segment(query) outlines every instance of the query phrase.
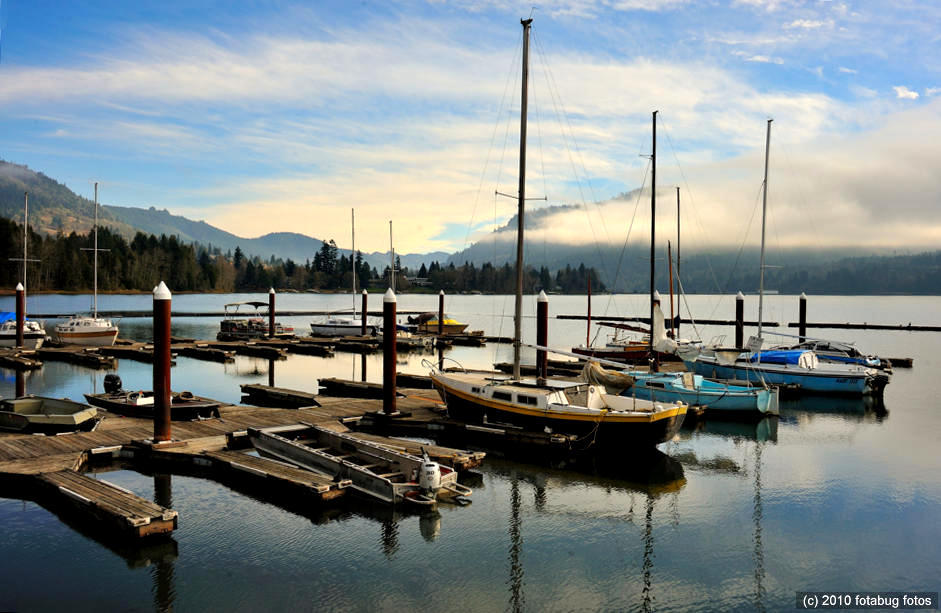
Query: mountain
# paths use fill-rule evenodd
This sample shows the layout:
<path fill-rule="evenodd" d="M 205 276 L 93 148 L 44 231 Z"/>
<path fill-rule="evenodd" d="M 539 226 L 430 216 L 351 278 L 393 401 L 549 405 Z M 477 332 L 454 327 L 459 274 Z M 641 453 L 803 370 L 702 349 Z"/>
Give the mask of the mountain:
<path fill-rule="evenodd" d="M 217 228 L 203 221 L 195 221 L 154 207 L 142 208 L 107 205 L 102 204 L 99 211 L 99 223 L 130 239 L 139 231 L 147 234 L 175 236 L 184 242 L 219 248 L 223 252 L 234 251 L 238 246 L 247 256 L 256 256 L 266 261 L 273 257 L 302 263 L 312 259 L 323 244 L 323 240 L 292 232 L 271 233 L 255 238 L 244 238 Z M 30 226 L 41 233 L 71 232 L 86 233 L 93 227 L 94 213 L 94 202 L 76 194 L 67 187 L 51 178 L 26 166 L 0 160 L 0 216 L 22 222 L 23 214 L 24 192 L 29 191 Z M 435 260 L 442 261 L 449 255 L 441 251 L 428 254 L 403 254 L 399 256 L 403 266 L 414 269 Z M 363 254 L 364 259 L 381 273 L 389 263 L 389 253 Z M 339 249 L 338 254 L 349 256 L 350 250 Z"/>

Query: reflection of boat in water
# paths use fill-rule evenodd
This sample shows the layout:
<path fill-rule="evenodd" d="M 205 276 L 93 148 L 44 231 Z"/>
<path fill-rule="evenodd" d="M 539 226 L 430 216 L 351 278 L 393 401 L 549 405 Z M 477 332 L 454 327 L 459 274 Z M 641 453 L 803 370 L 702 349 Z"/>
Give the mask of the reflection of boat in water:
<path fill-rule="evenodd" d="M 696 420 L 686 420 L 679 435 L 680 439 L 688 439 L 701 435 L 710 435 L 736 439 L 741 439 L 765 442 L 777 442 L 779 419 L 775 416 L 753 421 L 743 422 L 703 418 Z"/>
<path fill-rule="evenodd" d="M 217 341 L 232 341 L 264 338 L 268 336 L 269 328 L 267 317 L 268 302 L 259 301 L 243 301 L 224 305 L 225 318 L 220 323 L 220 330 L 217 335 Z M 284 326 L 275 321 L 275 337 L 294 336 L 294 327 Z M 243 307 L 253 307 L 255 312 L 247 313 L 239 310 Z"/>
<path fill-rule="evenodd" d="M 98 410 L 88 405 L 69 400 L 30 395 L 15 399 L 0 400 L 0 428 L 20 432 L 57 433 L 92 429 L 98 422 Z"/>
<path fill-rule="evenodd" d="M 838 397 L 826 395 L 804 395 L 799 398 L 784 400 L 780 401 L 781 418 L 787 420 L 804 415 L 809 416 L 815 414 L 828 414 L 839 415 L 855 421 L 875 421 L 880 422 L 887 418 L 888 411 L 882 398 L 869 396 L 857 397 Z"/>

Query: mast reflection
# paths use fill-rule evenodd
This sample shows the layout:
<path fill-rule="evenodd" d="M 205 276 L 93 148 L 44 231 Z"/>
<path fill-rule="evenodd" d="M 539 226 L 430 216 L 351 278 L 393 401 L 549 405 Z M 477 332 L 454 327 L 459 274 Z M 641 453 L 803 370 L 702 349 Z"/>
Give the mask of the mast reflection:
<path fill-rule="evenodd" d="M 521 498 L 519 488 L 519 480 L 514 473 L 511 483 L 511 513 L 509 529 L 510 545 L 509 555 L 510 567 L 510 576 L 509 580 L 510 590 L 510 609 L 515 613 L 524 610 L 523 579 L 524 572 L 521 561 L 521 555 L 523 542 L 521 530 Z"/>

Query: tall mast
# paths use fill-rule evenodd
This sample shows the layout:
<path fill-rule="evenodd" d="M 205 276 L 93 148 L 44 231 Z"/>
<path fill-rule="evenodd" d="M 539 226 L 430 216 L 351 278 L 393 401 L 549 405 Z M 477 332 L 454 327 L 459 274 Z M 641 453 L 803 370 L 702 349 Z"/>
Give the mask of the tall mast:
<path fill-rule="evenodd" d="M 94 182 L 94 204 L 95 208 L 94 215 L 94 269 L 93 292 L 93 317 L 97 320 L 97 281 L 98 237 L 98 182 Z"/>
<path fill-rule="evenodd" d="M 654 336 L 653 332 L 655 279 L 654 280 L 655 268 L 655 245 L 656 193 L 656 120 L 658 111 L 652 112 L 652 149 L 651 162 L 652 166 L 651 201 L 651 230 L 650 253 L 650 322 L 649 351 L 652 369 L 656 370 L 656 359 L 654 351 Z"/>
<path fill-rule="evenodd" d="M 763 190 L 762 213 L 762 230 L 761 243 L 760 266 L 759 289 L 758 328 L 758 337 L 761 338 L 762 328 L 764 275 L 765 267 L 765 238 L 766 216 L 767 193 L 771 127 L 773 119 L 767 119 L 766 145 L 764 171 Z"/>
<path fill-rule="evenodd" d="M 521 321 L 523 277 L 523 252 L 526 150 L 528 99 L 528 78 L 529 34 L 533 18 L 520 21 L 523 28 L 521 112 L 518 202 L 518 224 L 516 270 L 516 288 L 514 318 L 514 345 L 513 376 L 514 380 L 520 380 Z"/>
<path fill-rule="evenodd" d="M 351 258 L 352 280 L 353 320 L 356 316 L 356 274 L 355 253 L 356 255 L 355 246 L 355 209 L 351 209 L 351 235 L 352 245 Z"/>
<path fill-rule="evenodd" d="M 28 233 L 28 191 L 24 191 L 24 231 L 23 254 L 23 279 L 22 284 L 25 292 L 27 286 L 26 282 L 27 272 L 27 261 L 28 263 L 27 255 Z"/>
<path fill-rule="evenodd" d="M 676 267 L 677 293 L 679 296 L 680 286 L 680 265 L 681 261 L 680 240 L 681 230 L 680 201 L 680 187 L 676 186 L 677 202 L 677 256 Z M 675 338 L 679 338 L 680 313 L 681 301 L 678 296 L 675 327 Z M 672 281 L 672 274 L 671 276 L 671 283 Z"/>
<path fill-rule="evenodd" d="M 393 243 L 392 224 L 392 219 L 389 222 L 390 246 L 390 287 L 394 293 L 395 291 L 395 259 Z"/>

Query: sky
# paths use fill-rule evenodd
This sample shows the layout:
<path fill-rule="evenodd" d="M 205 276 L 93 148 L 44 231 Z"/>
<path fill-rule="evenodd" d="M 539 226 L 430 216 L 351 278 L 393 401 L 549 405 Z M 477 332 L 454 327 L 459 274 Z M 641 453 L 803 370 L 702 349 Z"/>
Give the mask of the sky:
<path fill-rule="evenodd" d="M 539 240 L 616 244 L 649 241 L 650 197 L 614 198 L 650 184 L 651 113 L 657 110 L 658 227 L 676 224 L 675 186 L 679 186 L 685 247 L 758 243 L 766 121 L 773 118 L 768 199 L 768 241 L 774 245 L 936 249 L 941 243 L 941 6 L 935 2 L 824 0 L 580 0 L 528 3 L 505 0 L 331 2 L 168 0 L 159 2 L 0 0 L 0 159 L 31 166 L 90 198 L 97 180 L 103 204 L 165 209 L 246 237 L 289 230 L 351 246 L 350 210 L 356 210 L 356 247 L 364 251 L 387 251 L 391 220 L 397 253 L 456 251 L 481 238 L 515 213 L 517 192 L 522 18 L 533 17 L 530 64 L 527 194 L 529 207 L 577 204 L 545 219 Z"/>

